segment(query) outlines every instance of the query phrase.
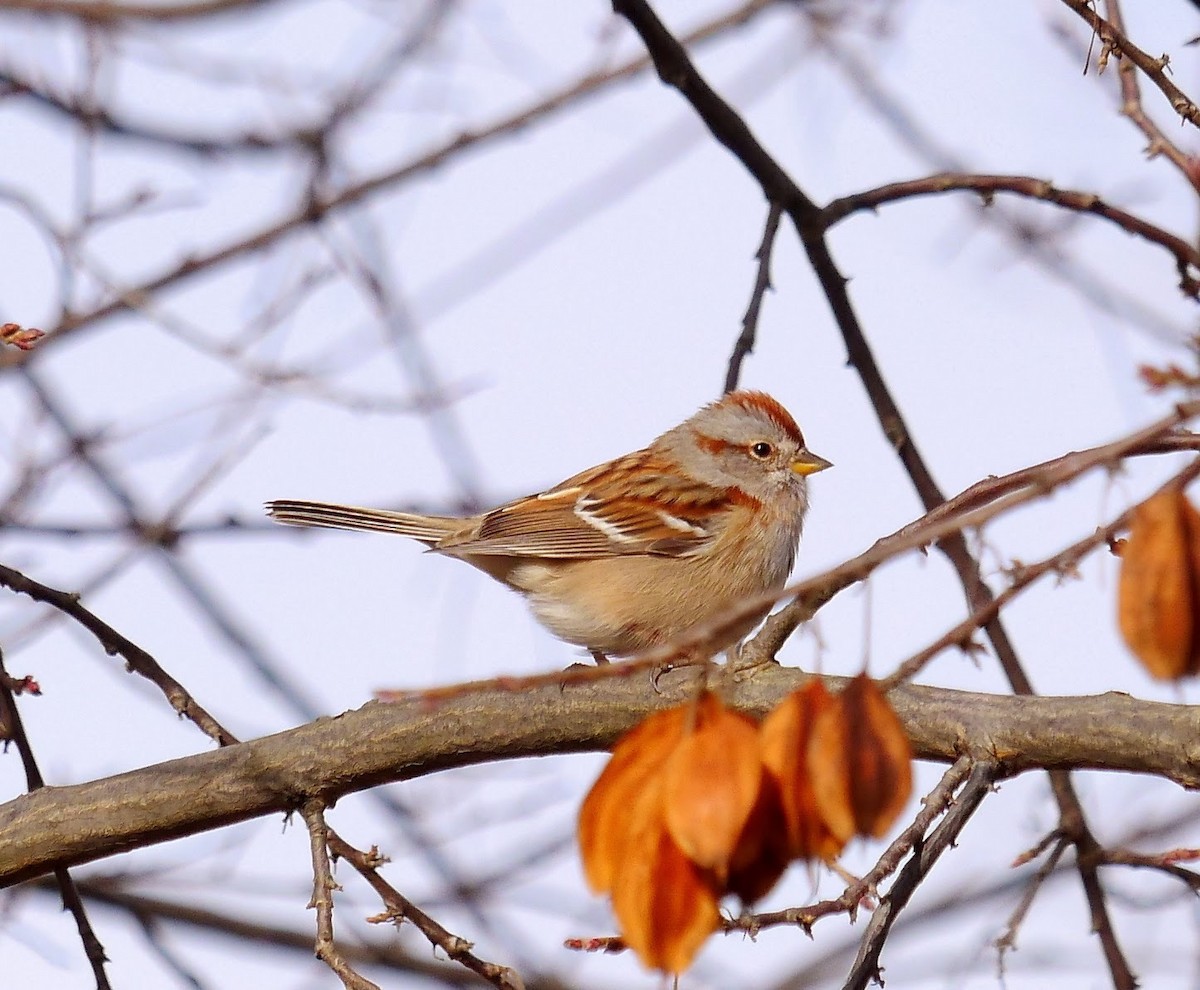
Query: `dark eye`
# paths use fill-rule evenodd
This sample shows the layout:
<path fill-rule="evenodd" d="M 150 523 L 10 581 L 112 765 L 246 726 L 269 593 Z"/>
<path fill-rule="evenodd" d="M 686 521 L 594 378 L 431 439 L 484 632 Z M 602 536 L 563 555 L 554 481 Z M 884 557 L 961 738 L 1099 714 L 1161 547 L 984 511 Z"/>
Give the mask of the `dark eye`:
<path fill-rule="evenodd" d="M 766 459 L 773 455 L 775 448 L 771 443 L 764 441 L 760 441 L 751 445 L 749 449 L 752 456 L 758 459 Z"/>

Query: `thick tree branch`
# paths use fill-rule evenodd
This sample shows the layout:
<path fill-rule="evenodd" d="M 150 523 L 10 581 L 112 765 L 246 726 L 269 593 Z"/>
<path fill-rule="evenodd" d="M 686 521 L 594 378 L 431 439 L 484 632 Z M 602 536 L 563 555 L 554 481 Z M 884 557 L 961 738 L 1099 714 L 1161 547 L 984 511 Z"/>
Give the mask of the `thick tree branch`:
<path fill-rule="evenodd" d="M 644 677 L 622 677 L 617 663 L 611 679 L 517 691 L 494 685 L 433 703 L 427 698 L 392 704 L 370 703 L 360 709 L 263 738 L 83 784 L 46 788 L 0 805 L 1 886 L 9 886 L 45 872 L 262 815 L 293 810 L 314 796 L 331 803 L 342 795 L 459 766 L 520 757 L 602 750 L 651 711 L 683 700 L 694 687 L 692 670 L 679 670 L 660 678 L 658 694 Z M 999 763 L 1008 775 L 1037 767 L 1113 769 L 1159 775 L 1190 788 L 1200 788 L 1200 707 L 1151 703 L 1119 694 L 1072 698 L 1017 698 L 904 685 L 890 695 L 920 758 L 951 762 L 964 752 Z M 739 708 L 761 716 L 808 676 L 796 669 L 769 667 L 731 690 L 730 698 Z"/>

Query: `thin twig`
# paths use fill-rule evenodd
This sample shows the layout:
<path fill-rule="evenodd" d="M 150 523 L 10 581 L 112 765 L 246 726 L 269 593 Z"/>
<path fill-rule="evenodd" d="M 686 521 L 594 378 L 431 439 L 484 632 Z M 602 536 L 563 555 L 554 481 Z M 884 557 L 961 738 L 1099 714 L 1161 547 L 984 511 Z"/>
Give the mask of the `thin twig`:
<path fill-rule="evenodd" d="M 172 4 L 127 2 L 113 2 L 109 0 L 5 0 L 6 9 L 28 11 L 44 17 L 54 16 L 107 25 L 114 25 L 132 21 L 164 22 L 203 19 L 214 15 L 223 16 L 242 8 L 264 6 L 264 0 L 187 0 Z"/>
<path fill-rule="evenodd" d="M 918 847 L 933 824 L 952 804 L 955 792 L 971 772 L 975 761 L 964 755 L 948 768 L 938 783 L 921 801 L 922 806 L 914 818 L 881 855 L 874 866 L 859 881 L 848 886 L 839 897 L 818 902 L 809 906 L 753 915 L 725 924 L 725 931 L 744 930 L 754 932 L 777 925 L 797 925 L 809 934 L 815 921 L 823 917 L 846 912 L 852 921 L 863 898 L 876 896 L 878 885 L 895 871 L 909 852 Z"/>
<path fill-rule="evenodd" d="M 989 227 L 1006 239 L 1017 254 L 1033 258 L 1048 275 L 1058 278 L 1077 293 L 1081 301 L 1095 310 L 1148 330 L 1163 340 L 1174 343 L 1178 337 L 1177 327 L 1118 286 L 1108 273 L 1095 271 L 1082 261 L 1069 258 L 1054 243 L 1054 239 L 1035 229 L 1018 214 L 1002 209 L 981 211 L 976 215 L 983 226 Z M 810 38 L 828 57 L 846 84 L 893 134 L 903 147 L 941 172 L 965 173 L 970 171 L 966 162 L 924 126 L 917 112 L 906 105 L 901 95 L 883 83 L 876 75 L 876 64 L 856 54 L 851 46 L 839 43 L 832 32 L 810 17 L 814 27 Z"/>
<path fill-rule="evenodd" d="M 281 926 L 264 924 L 231 914 L 187 903 L 145 895 L 128 889 L 129 875 L 93 875 L 78 881 L 79 891 L 86 901 L 121 911 L 138 922 L 171 931 L 190 928 L 207 935 L 238 940 L 248 946 L 264 946 L 312 955 L 313 933 Z M 475 986 L 483 983 L 456 963 L 442 963 L 427 957 L 428 953 L 408 952 L 390 935 L 378 941 L 360 940 L 341 946 L 342 955 L 352 963 L 377 966 L 412 978 L 448 987 Z M 27 885 L 30 890 L 47 890 L 50 882 L 39 880 Z M 553 985 L 549 979 L 540 983 L 548 989 Z"/>
<path fill-rule="evenodd" d="M 928 661 L 946 649 L 956 646 L 969 649 L 971 634 L 991 621 L 1017 596 L 1047 574 L 1070 574 L 1086 556 L 1101 546 L 1109 545 L 1118 533 L 1126 529 L 1137 506 L 1133 506 L 1087 536 L 1037 563 L 1013 565 L 1011 582 L 987 604 L 953 627 L 935 641 L 900 664 L 890 676 L 880 680 L 880 687 L 885 691 L 914 677 Z M 1200 459 L 1195 459 L 1156 490 L 1149 498 L 1166 491 L 1185 486 L 1200 475 Z"/>
<path fill-rule="evenodd" d="M 1166 70 L 1170 60 L 1165 54 L 1159 58 L 1154 58 L 1136 46 L 1112 23 L 1106 20 L 1093 10 L 1089 0 L 1063 0 L 1064 4 L 1075 12 L 1089 24 L 1104 46 L 1100 57 L 1102 62 L 1109 52 L 1123 60 L 1127 58 L 1142 71 L 1153 84 L 1163 93 L 1171 107 L 1181 118 L 1200 128 L 1200 108 L 1167 77 Z"/>
<path fill-rule="evenodd" d="M 309 833 L 313 878 L 313 894 L 308 906 L 316 911 L 317 922 L 316 927 L 315 955 L 337 975 L 347 990 L 381 990 L 378 986 L 355 971 L 337 949 L 334 937 L 332 892 L 341 889 L 332 875 L 329 853 L 329 834 L 324 815 L 325 804 L 314 797 L 303 804 L 301 812 Z"/>
<path fill-rule="evenodd" d="M 963 191 L 976 192 L 986 203 L 1000 192 L 1049 203 L 1074 212 L 1094 215 L 1109 221 L 1132 235 L 1165 249 L 1174 257 L 1182 291 L 1193 299 L 1200 295 L 1200 283 L 1194 273 L 1200 272 L 1200 253 L 1194 245 L 1138 216 L 1106 203 L 1098 194 L 1060 188 L 1047 181 L 1028 176 L 942 172 L 920 178 L 890 183 L 834 199 L 821 210 L 823 222 L 827 228 L 858 212 L 873 211 L 881 206 L 917 197 Z"/>
<path fill-rule="evenodd" d="M 196 701 L 188 691 L 147 652 L 114 629 L 81 604 L 78 596 L 51 588 L 32 579 L 10 567 L 0 564 L 0 585 L 49 605 L 71 618 L 93 635 L 108 654 L 122 656 L 130 670 L 146 678 L 158 687 L 178 714 L 187 718 L 222 747 L 239 741 Z"/>
<path fill-rule="evenodd" d="M 737 389 L 743 361 L 754 349 L 761 306 L 767 291 L 772 288 L 770 272 L 771 256 L 782 215 L 782 207 L 773 201 L 770 205 L 761 242 L 754 256 L 758 263 L 755 280 L 750 300 L 741 322 L 742 329 L 736 341 L 729 360 L 724 385 L 724 393 L 732 392 Z"/>
<path fill-rule="evenodd" d="M 1164 155 L 1186 179 L 1195 191 L 1200 192 L 1200 174 L 1193 159 L 1168 138 L 1143 108 L 1136 66 L 1130 59 L 1118 59 L 1118 72 L 1121 94 L 1121 114 L 1127 117 L 1142 133 L 1148 141 L 1146 152 L 1148 159 Z M 1118 0 L 1106 0 L 1105 6 L 1108 20 L 1116 32 L 1125 35 L 1124 20 Z"/>
<path fill-rule="evenodd" d="M 151 950 L 175 976 L 178 982 L 195 990 L 205 990 L 205 985 L 172 945 L 168 944 L 170 940 L 170 931 L 164 932 L 165 926 L 161 924 L 160 920 L 147 914 L 133 916 Z"/>
<path fill-rule="evenodd" d="M 384 913 L 368 920 L 378 923 L 389 922 L 399 925 L 404 921 L 412 923 L 431 943 L 444 951 L 447 956 L 502 990 L 525 990 L 521 975 L 511 968 L 482 960 L 472 952 L 473 943 L 450 932 L 397 891 L 379 873 L 377 867 L 385 861 L 374 848 L 365 853 L 347 844 L 331 829 L 327 831 L 328 848 L 335 857 L 347 859 L 382 900 L 386 909 Z"/>
<path fill-rule="evenodd" d="M 0 738 L 15 743 L 25 771 L 27 790 L 31 793 L 45 787 L 44 782 L 21 718 L 14 694 L 14 686 L 25 685 L 29 678 L 12 678 L 5 669 L 2 651 L 0 653 Z M 56 866 L 53 871 L 61 896 L 63 908 L 72 915 L 98 990 L 112 990 L 105 967 L 109 959 L 91 924 L 85 907 L 69 871 L 65 866 Z"/>
<path fill-rule="evenodd" d="M 1038 846 L 1039 852 L 1049 845 L 1053 844 L 1053 849 L 1028 883 L 1017 906 L 1010 915 L 1004 931 L 995 941 L 997 952 L 997 964 L 999 976 L 1003 979 L 1005 957 L 1007 952 L 1015 948 L 1017 933 L 1040 891 L 1049 877 L 1055 872 L 1064 853 L 1070 845 L 1069 840 L 1056 830 L 1047 835 Z"/>
<path fill-rule="evenodd" d="M 1107 899 L 1099 877 L 1099 866 L 1103 863 L 1104 852 L 1089 826 L 1067 771 L 1050 771 L 1049 776 L 1052 790 L 1060 809 L 1060 830 L 1070 839 L 1076 850 L 1076 864 L 1091 917 L 1091 929 L 1099 939 L 1115 990 L 1136 990 L 1138 983 L 1119 944 L 1107 905 Z"/>
<path fill-rule="evenodd" d="M 1200 894 L 1200 874 L 1178 865 L 1181 860 L 1193 860 L 1200 859 L 1200 849 L 1191 848 L 1177 849 L 1155 854 L 1145 854 L 1122 848 L 1104 850 L 1102 861 L 1102 865 L 1121 865 L 1158 871 L 1182 882 L 1194 893 Z"/>
<path fill-rule="evenodd" d="M 986 795 L 991 791 L 999 770 L 995 764 L 981 762 L 974 765 L 967 781 L 956 797 L 951 808 L 926 842 L 919 844 L 872 915 L 842 990 L 864 990 L 872 981 L 881 983 L 879 957 L 889 932 L 899 914 L 942 853 L 953 844 Z"/>

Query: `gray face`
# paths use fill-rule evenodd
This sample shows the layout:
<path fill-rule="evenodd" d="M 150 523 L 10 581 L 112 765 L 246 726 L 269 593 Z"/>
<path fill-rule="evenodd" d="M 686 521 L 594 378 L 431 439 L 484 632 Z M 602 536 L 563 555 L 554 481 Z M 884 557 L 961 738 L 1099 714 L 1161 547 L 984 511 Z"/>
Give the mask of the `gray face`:
<path fill-rule="evenodd" d="M 660 437 L 654 445 L 670 452 L 681 464 L 689 476 L 720 488 L 735 487 L 758 499 L 790 494 L 795 503 L 792 511 L 803 511 L 807 482 L 791 468 L 804 449 L 803 438 L 759 410 L 738 405 L 720 404 L 703 409 L 683 424 Z"/>

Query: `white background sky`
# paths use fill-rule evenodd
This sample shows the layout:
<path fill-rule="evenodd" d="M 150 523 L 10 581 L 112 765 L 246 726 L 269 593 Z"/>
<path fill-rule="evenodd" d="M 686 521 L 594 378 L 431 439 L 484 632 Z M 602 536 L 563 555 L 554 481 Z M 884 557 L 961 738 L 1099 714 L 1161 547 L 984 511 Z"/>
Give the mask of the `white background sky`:
<path fill-rule="evenodd" d="M 183 522 L 258 518 L 263 500 L 291 496 L 369 504 L 440 504 L 464 497 L 456 463 L 485 502 L 527 493 L 644 443 L 717 395 L 750 288 L 766 205 L 739 165 L 707 137 L 679 96 L 646 74 L 282 242 L 155 299 L 150 312 L 111 319 L 42 354 L 32 365 L 84 429 L 104 432 L 101 456 L 155 513 L 171 503 L 218 451 L 241 448 L 241 458 L 184 511 Z M 935 475 L 945 491 L 1115 437 L 1164 413 L 1169 400 L 1145 394 L 1133 371 L 1140 361 L 1184 360 L 1195 307 L 1179 296 L 1172 259 L 1097 221 L 1007 199 L 986 216 L 973 197 L 957 195 L 896 205 L 841 223 L 831 241 L 869 341 Z M 1142 137 L 1115 112 L 1115 73 L 1082 75 L 1088 30 L 1060 2 L 824 4 L 857 10 L 823 47 L 806 16 L 783 4 L 698 54 L 699 66 L 817 201 L 943 168 L 1033 175 L 1101 195 L 1188 238 L 1195 234 L 1195 197 L 1165 161 L 1145 161 Z M 580 658 L 535 625 L 515 596 L 463 566 L 387 537 L 277 532 L 188 541 L 179 559 L 320 712 L 360 706 L 375 690 L 553 669 Z M 84 309 L 101 279 L 131 286 L 287 214 L 306 175 L 290 155 L 210 158 L 102 137 L 91 152 L 30 100 L 0 100 L 0 319 L 52 327 L 65 292 Z M 354 78 L 423 11 L 418 3 L 273 4 L 260 14 L 164 31 L 133 27 L 100 60 L 103 103 L 150 126 L 205 135 L 283 128 L 311 119 L 317 87 Z M 337 181 L 366 177 L 534 101 L 541 94 L 641 50 L 603 4 L 470 0 L 449 13 L 433 41 L 339 137 Z M 879 429 L 815 282 L 786 226 L 775 249 L 774 284 L 742 382 L 779 397 L 836 469 L 817 477 L 797 576 L 838 563 L 920 514 L 918 502 Z M 11 671 L 34 673 L 47 693 L 21 706 L 49 783 L 83 781 L 206 749 L 207 741 L 84 635 L 25 600 L 1 595 L 0 637 Z M 659 985 L 626 958 L 571 956 L 561 938 L 611 932 L 605 906 L 586 895 L 570 844 L 553 849 L 497 901 L 490 931 L 453 905 L 393 820 L 367 795 L 344 799 L 330 819 L 350 841 L 387 849 L 396 886 L 499 962 L 534 960 L 587 987 Z M 304 721 L 195 610 L 159 557 L 140 551 L 84 596 L 90 608 L 151 653 L 239 736 L 268 734 Z M 465 770 L 395 788 L 468 878 L 566 834 L 599 756 Z M 81 869 L 80 875 L 146 870 L 137 888 L 303 929 L 309 924 L 306 835 L 271 818 Z M 1037 690 L 1060 695 L 1121 690 L 1146 698 L 1195 702 L 1195 690 L 1158 687 L 1133 665 L 1114 633 L 1115 561 L 1093 558 L 1077 583 L 1040 589 L 1005 614 Z M 956 580 L 942 559 L 911 557 L 837 598 L 819 617 L 820 638 L 797 634 L 780 659 L 837 673 L 885 672 L 964 615 Z M 199 354 L 196 339 L 246 345 L 246 361 L 310 368 L 342 391 L 401 400 L 413 395 L 412 363 L 351 279 L 330 278 L 271 333 L 250 341 L 245 329 L 291 280 L 339 255 L 377 263 L 441 383 L 463 393 L 444 415 L 463 440 L 452 449 L 426 416 L 358 413 L 286 388 L 261 389 L 239 364 Z M 989 884 L 1055 821 L 1043 779 L 1006 782 L 911 907 Z M 893 940 L 884 956 L 889 987 L 996 987 L 993 940 L 1019 894 Z M 1146 463 L 1114 482 L 1094 478 L 987 531 L 985 567 L 1041 557 L 1089 532 L 1173 469 Z M 1195 910 L 1172 885 L 1109 871 L 1122 943 L 1149 987 L 1195 985 Z M 1009 961 L 1007 987 L 1100 987 L 1106 980 L 1076 881 L 1065 877 L 1040 898 Z M 48 894 L 12 900 L 0 925 L 3 986 L 68 988 L 92 985 L 71 925 Z M 818 924 L 815 943 L 791 930 L 713 941 L 685 988 L 761 986 L 861 932 L 834 918 Z M 334 987 L 322 966 L 188 932 L 165 937 L 205 987 Z M 84 78 L 85 39 L 69 21 L 0 16 L 0 67 L 68 93 Z M 131 549 L 123 539 L 53 540 L 4 532 L 2 561 L 58 588 L 83 589 Z M 64 290 L 61 261 L 12 194 L 69 224 L 89 195 L 101 207 L 153 188 L 167 208 L 105 227 L 85 242 L 87 276 Z M 1090 775 L 1077 782 L 1102 841 L 1195 804 L 1164 783 Z M 1196 96 L 1195 12 L 1185 3 L 1128 4 L 1129 32 L 1150 53 L 1171 52 L 1176 83 Z M 51 455 L 61 443 L 32 410 L 27 386 L 10 370 L 0 381 L 0 470 Z M 116 987 L 184 986 L 123 915 L 94 909 Z M 117 521 L 121 515 L 95 482 L 76 469 L 52 472 L 20 522 Z M 835 51 L 860 59 L 932 146 L 915 149 L 867 99 Z M 923 674 L 927 683 L 1003 691 L 993 659 L 946 654 Z M 378 906 L 346 875 L 338 929 L 352 939 Z M 721 5 L 659 3 L 673 29 L 698 24 Z M 811 901 L 812 879 L 798 869 L 765 908 Z M 1063 277 L 1012 238 L 1014 216 L 1046 233 L 1036 242 Z M 14 753 L 0 762 L 0 794 L 24 790 Z M 1191 149 L 1196 133 L 1160 115 L 1169 135 Z M 848 868 L 865 870 L 880 846 L 852 851 Z M 1199 844 L 1184 831 L 1163 844 Z"/>

